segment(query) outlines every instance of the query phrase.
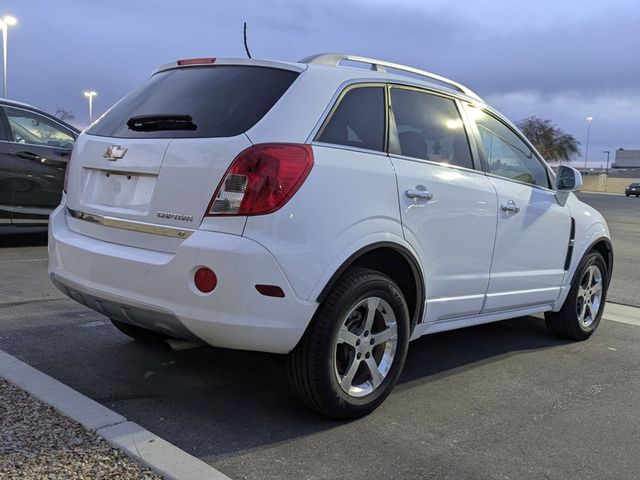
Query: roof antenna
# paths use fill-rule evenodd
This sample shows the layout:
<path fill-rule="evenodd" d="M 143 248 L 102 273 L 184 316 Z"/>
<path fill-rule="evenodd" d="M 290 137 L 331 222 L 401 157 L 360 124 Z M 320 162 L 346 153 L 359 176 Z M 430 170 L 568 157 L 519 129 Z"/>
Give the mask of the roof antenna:
<path fill-rule="evenodd" d="M 247 42 L 247 24 L 248 23 L 244 22 L 244 47 L 247 55 L 250 60 L 252 57 L 249 50 Z"/>

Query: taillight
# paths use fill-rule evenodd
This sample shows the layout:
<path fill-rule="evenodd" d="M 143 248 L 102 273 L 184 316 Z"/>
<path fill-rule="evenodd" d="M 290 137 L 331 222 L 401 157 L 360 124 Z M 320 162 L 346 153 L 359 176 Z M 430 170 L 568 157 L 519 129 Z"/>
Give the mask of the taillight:
<path fill-rule="evenodd" d="M 313 165 L 313 154 L 310 145 L 290 144 L 260 144 L 248 148 L 239 154 L 232 163 L 215 192 L 208 210 L 208 216 L 227 215 L 259 215 L 274 212 L 283 206 L 296 192 L 305 180 Z"/>

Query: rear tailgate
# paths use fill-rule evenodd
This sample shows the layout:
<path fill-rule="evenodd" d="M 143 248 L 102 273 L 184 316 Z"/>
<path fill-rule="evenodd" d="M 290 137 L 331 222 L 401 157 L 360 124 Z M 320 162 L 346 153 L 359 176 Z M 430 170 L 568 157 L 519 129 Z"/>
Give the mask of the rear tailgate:
<path fill-rule="evenodd" d="M 181 240 L 179 229 L 194 229 L 200 226 L 214 191 L 234 158 L 251 143 L 245 133 L 267 113 L 296 79 L 299 71 L 262 65 L 210 64 L 206 66 L 174 67 L 156 73 L 141 87 L 124 98 L 95 123 L 76 143 L 69 170 L 67 205 L 71 211 L 70 228 L 77 232 L 114 242 L 168 251 L 174 251 Z M 241 235 L 246 217 L 209 218 L 203 228 Z M 168 227 L 163 230 L 156 228 L 153 243 L 144 235 L 154 235 L 148 224 Z M 175 119 L 188 117 L 191 129 Z"/>
<path fill-rule="evenodd" d="M 127 220 L 178 227 L 195 228 L 200 224 L 216 187 L 235 156 L 251 144 L 245 135 L 226 138 L 194 139 L 134 139 L 108 138 L 82 135 L 76 144 L 72 165 L 80 164 L 69 176 L 67 207 L 77 211 Z M 105 152 L 114 146 L 125 155 L 116 161 L 105 158 Z"/>

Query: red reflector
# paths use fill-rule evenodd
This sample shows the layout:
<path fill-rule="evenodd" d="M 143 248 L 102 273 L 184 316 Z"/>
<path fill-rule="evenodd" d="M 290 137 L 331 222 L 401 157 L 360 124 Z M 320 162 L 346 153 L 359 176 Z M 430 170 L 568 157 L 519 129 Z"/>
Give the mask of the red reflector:
<path fill-rule="evenodd" d="M 208 268 L 202 267 L 195 272 L 194 279 L 195 286 L 203 293 L 208 293 L 212 291 L 216 288 L 217 284 L 217 279 L 215 274 L 212 270 Z"/>
<path fill-rule="evenodd" d="M 256 290 L 263 295 L 268 296 L 281 298 L 285 297 L 283 290 L 279 286 L 271 285 L 255 285 Z"/>
<path fill-rule="evenodd" d="M 205 57 L 203 58 L 184 59 L 176 61 L 179 66 L 185 65 L 204 64 L 211 64 L 215 62 L 216 58 L 214 57 Z"/>

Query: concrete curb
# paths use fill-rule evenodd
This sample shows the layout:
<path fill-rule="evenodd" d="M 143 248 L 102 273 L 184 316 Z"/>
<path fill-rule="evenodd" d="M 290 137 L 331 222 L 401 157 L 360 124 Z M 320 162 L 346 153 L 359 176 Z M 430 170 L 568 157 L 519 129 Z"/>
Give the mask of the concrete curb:
<path fill-rule="evenodd" d="M 205 463 L 122 416 L 43 373 L 0 349 L 0 376 L 19 388 L 29 393 L 41 401 L 49 405 L 62 414 L 75 420 L 88 429 L 93 431 L 115 447 L 118 448 L 166 478 L 176 480 L 230 480 L 227 476 Z"/>
<path fill-rule="evenodd" d="M 640 326 L 640 308 L 615 303 L 607 302 L 604 309 L 603 317 L 605 320 L 609 320 L 636 326 Z"/>

